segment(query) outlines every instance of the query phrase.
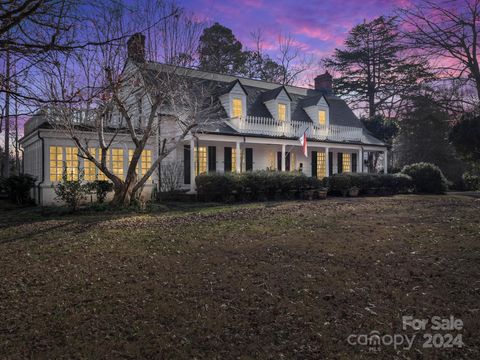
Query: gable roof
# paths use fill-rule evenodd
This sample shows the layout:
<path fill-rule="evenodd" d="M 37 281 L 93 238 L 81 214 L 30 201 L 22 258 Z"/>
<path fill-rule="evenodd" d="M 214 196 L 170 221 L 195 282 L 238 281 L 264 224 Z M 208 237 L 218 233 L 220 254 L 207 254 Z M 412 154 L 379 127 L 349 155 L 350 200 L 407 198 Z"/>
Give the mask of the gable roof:
<path fill-rule="evenodd" d="M 284 90 L 291 102 L 292 100 L 292 99 L 290 95 L 286 89 L 283 85 L 279 87 L 278 88 L 267 91 L 262 94 L 262 98 L 263 102 L 266 102 L 271 100 L 275 100 L 279 95 Z"/>
<path fill-rule="evenodd" d="M 230 93 L 234 87 L 238 84 L 244 92 L 246 95 L 247 93 L 244 87 L 240 81 L 241 80 L 237 79 L 233 81 L 232 81 L 225 91 L 225 94 Z"/>

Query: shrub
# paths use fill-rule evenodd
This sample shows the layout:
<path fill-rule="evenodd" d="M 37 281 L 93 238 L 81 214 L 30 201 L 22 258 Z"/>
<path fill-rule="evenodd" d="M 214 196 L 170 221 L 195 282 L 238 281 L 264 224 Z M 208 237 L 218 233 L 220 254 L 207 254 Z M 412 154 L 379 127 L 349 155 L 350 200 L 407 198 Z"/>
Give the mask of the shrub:
<path fill-rule="evenodd" d="M 204 200 L 209 201 L 213 201 L 217 200 L 224 201 L 234 188 L 233 178 L 228 174 L 211 173 L 209 174 L 202 174 L 197 176 L 195 180 L 196 184 L 197 190 L 198 195 L 203 196 Z"/>
<path fill-rule="evenodd" d="M 102 203 L 105 201 L 107 194 L 113 190 L 113 185 L 111 182 L 104 180 L 96 180 L 87 184 L 90 190 L 95 192 L 97 200 L 98 203 Z"/>
<path fill-rule="evenodd" d="M 335 174 L 327 179 L 328 186 L 330 193 L 346 195 L 349 190 L 354 187 L 358 188 L 360 194 L 389 194 L 406 193 L 410 191 L 413 187 L 411 178 L 404 174 L 379 174 L 357 173 L 344 173 L 340 174 Z"/>
<path fill-rule="evenodd" d="M 36 178 L 30 175 L 26 174 L 19 175 L 12 175 L 8 178 L 2 179 L 1 184 L 1 188 L 8 193 L 9 200 L 17 204 L 21 205 L 31 203 L 33 202 L 30 195 L 31 191 L 35 184 Z"/>
<path fill-rule="evenodd" d="M 345 173 L 341 173 L 343 174 L 336 174 L 332 175 L 329 179 L 329 191 L 336 194 L 341 194 L 345 197 L 349 189 L 353 186 L 352 183 L 352 178 L 351 174 Z"/>
<path fill-rule="evenodd" d="M 322 181 L 317 179 L 308 177 L 300 173 L 293 173 L 260 170 L 238 174 L 233 173 L 223 174 L 203 174 L 196 177 L 197 192 L 203 200 L 220 200 L 222 201 L 231 200 L 234 196 L 236 200 L 259 200 L 274 199 L 278 197 L 290 198 L 298 195 L 302 191 L 310 189 L 314 189 L 322 187 Z"/>
<path fill-rule="evenodd" d="M 83 171 L 79 171 L 78 180 L 69 180 L 65 164 L 64 166 L 62 176 L 62 181 L 55 186 L 54 190 L 56 194 L 58 199 L 60 199 L 66 203 L 70 207 L 72 211 L 76 211 L 81 200 L 85 199 L 90 187 L 88 184 L 84 184 L 84 175 Z"/>
<path fill-rule="evenodd" d="M 476 191 L 480 190 L 480 177 L 479 175 L 475 175 L 469 172 L 465 172 L 462 177 L 464 186 L 466 190 L 475 191 Z"/>
<path fill-rule="evenodd" d="M 425 193 L 441 194 L 445 192 L 448 188 L 448 182 L 447 180 L 439 168 L 435 165 L 428 163 L 417 163 L 408 165 L 403 168 L 401 173 L 405 174 L 411 177 L 413 182 L 414 188 L 416 192 Z"/>

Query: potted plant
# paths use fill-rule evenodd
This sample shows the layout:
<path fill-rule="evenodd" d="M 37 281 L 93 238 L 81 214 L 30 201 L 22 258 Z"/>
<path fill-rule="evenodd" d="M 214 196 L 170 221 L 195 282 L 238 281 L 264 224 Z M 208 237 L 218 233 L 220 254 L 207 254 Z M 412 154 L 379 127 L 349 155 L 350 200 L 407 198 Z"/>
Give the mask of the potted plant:
<path fill-rule="evenodd" d="M 351 197 L 358 197 L 359 193 L 359 188 L 355 186 L 354 186 L 349 189 L 348 194 Z"/>

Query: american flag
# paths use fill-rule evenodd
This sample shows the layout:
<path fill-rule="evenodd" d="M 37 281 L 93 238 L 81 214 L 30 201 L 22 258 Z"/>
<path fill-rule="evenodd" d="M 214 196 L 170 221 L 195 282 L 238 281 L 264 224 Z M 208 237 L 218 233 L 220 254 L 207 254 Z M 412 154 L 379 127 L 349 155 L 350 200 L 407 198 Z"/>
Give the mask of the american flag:
<path fill-rule="evenodd" d="M 308 129 L 307 129 L 299 139 L 302 146 L 303 153 L 305 157 L 308 157 L 307 142 L 307 138 L 306 133 Z"/>

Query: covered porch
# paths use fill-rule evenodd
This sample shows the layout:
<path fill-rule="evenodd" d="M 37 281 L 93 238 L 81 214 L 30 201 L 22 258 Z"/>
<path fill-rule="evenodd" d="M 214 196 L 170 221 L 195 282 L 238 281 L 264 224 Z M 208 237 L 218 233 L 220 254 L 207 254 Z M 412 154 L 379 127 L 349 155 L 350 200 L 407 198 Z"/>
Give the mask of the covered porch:
<path fill-rule="evenodd" d="M 384 166 L 386 170 L 386 147 L 367 146 L 329 142 L 308 141 L 308 158 L 304 155 L 299 141 L 286 139 L 206 134 L 200 134 L 186 140 L 178 150 L 178 158 L 183 158 L 183 187 L 195 193 L 195 178 L 198 174 L 207 173 L 243 172 L 257 170 L 297 171 L 309 176 L 320 178 L 343 172 L 369 172 L 365 162 L 368 152 L 384 152 Z"/>

